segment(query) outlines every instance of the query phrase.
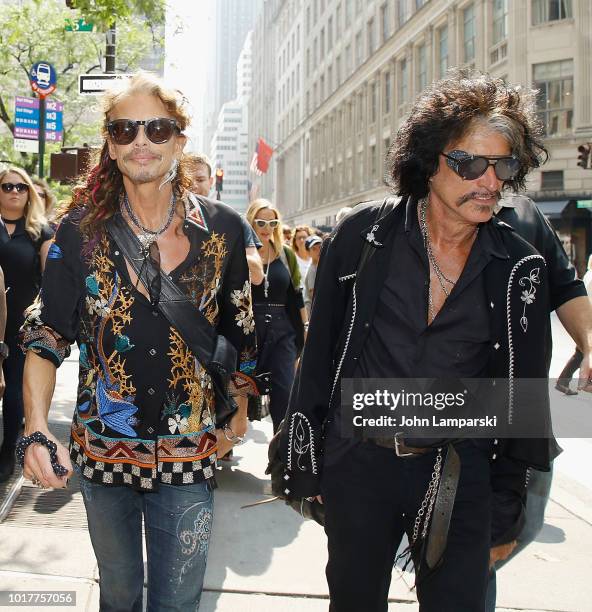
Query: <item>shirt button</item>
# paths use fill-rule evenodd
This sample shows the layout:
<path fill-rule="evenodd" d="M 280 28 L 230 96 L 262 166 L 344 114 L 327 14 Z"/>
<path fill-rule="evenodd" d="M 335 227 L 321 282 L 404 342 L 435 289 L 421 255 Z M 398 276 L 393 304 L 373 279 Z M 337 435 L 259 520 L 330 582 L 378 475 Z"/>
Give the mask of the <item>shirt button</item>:
<path fill-rule="evenodd" d="M 120 252 L 119 254 L 119 250 L 118 252 L 117 250 L 113 253 L 117 256 L 119 256 Z"/>
<path fill-rule="evenodd" d="M 147 391 L 149 395 L 154 395 L 155 391 L 153 388 L 148 388 L 148 390 Z"/>
<path fill-rule="evenodd" d="M 364 328 L 368 329 L 370 326 L 369 322 L 365 322 L 364 324 Z"/>
<path fill-rule="evenodd" d="M 152 314 L 154 317 L 158 317 L 159 312 L 157 310 L 153 310 L 152 313 Z"/>
<path fill-rule="evenodd" d="M 156 355 L 156 351 L 153 347 L 151 350 L 150 348 L 149 354 L 152 356 Z"/>

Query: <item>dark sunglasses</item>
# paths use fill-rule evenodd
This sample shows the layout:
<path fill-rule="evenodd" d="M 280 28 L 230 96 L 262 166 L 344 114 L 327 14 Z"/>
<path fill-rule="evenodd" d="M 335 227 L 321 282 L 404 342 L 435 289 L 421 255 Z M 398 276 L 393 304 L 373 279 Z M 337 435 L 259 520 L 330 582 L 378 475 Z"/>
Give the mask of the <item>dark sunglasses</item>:
<path fill-rule="evenodd" d="M 275 228 L 279 225 L 280 221 L 276 219 L 272 220 L 256 219 L 254 219 L 254 224 L 259 228 L 263 228 L 269 225 L 269 227 L 273 229 Z"/>
<path fill-rule="evenodd" d="M 488 156 L 472 155 L 466 152 L 458 150 L 454 150 L 447 154 L 443 152 L 441 153 L 447 160 L 447 165 L 457 174 L 465 180 L 474 180 L 485 174 L 489 166 L 493 166 L 495 174 L 499 180 L 506 181 L 514 179 L 518 174 L 521 168 L 520 160 L 513 156 Z"/>
<path fill-rule="evenodd" d="M 175 132 L 181 132 L 175 119 L 167 118 L 156 118 L 152 119 L 139 121 L 128 119 L 119 119 L 113 120 L 107 123 L 107 130 L 113 142 L 118 145 L 127 145 L 133 142 L 137 136 L 140 124 L 144 126 L 146 136 L 153 144 L 163 144 L 169 141 Z"/>
<path fill-rule="evenodd" d="M 29 186 L 24 183 L 19 183 L 15 184 L 9 182 L 1 184 L 1 188 L 4 193 L 9 193 L 16 189 L 17 193 L 22 193 L 29 190 Z"/>

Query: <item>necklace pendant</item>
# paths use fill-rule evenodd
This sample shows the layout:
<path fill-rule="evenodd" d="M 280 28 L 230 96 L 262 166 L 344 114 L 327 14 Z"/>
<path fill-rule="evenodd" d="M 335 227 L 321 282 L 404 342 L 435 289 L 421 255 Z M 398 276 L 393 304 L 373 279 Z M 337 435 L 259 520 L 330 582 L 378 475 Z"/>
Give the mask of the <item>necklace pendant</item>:
<path fill-rule="evenodd" d="M 265 298 L 268 298 L 269 282 L 267 276 L 268 275 L 265 275 L 264 280 L 264 294 Z"/>
<path fill-rule="evenodd" d="M 147 233 L 137 234 L 138 239 L 142 245 L 142 249 L 146 254 L 149 250 L 151 245 L 156 240 L 156 236 Z"/>

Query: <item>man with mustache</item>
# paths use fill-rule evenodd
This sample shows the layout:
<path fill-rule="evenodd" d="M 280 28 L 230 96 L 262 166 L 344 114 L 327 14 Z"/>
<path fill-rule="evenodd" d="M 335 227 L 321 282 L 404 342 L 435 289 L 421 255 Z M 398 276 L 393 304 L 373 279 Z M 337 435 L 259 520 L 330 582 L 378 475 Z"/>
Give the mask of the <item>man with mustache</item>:
<path fill-rule="evenodd" d="M 249 277 L 240 215 L 222 203 L 194 196 L 188 167 L 182 155 L 189 118 L 181 94 L 147 73 L 140 73 L 104 96 L 104 141 L 98 162 L 75 193 L 50 248 L 40 296 L 29 312 L 23 328 L 23 345 L 27 354 L 24 377 L 25 433 L 17 451 L 25 476 L 44 488 L 63 488 L 76 466 L 100 576 L 100 611 L 143 611 L 144 566 L 143 555 L 144 524 L 147 570 L 147 611 L 185 611 L 199 608 L 212 525 L 216 461 L 244 437 L 247 426 L 247 396 L 256 355 Z M 68 452 L 50 432 L 47 420 L 58 367 L 69 354 L 73 341 L 79 345 L 79 386 Z M 228 383 L 237 403 L 227 397 Z"/>
<path fill-rule="evenodd" d="M 285 469 L 282 481 L 286 498 L 318 497 L 324 503 L 329 555 L 327 572 L 332 612 L 385 612 L 393 564 L 403 534 L 408 533 L 421 612 L 483 612 L 490 564 L 510 555 L 523 522 L 526 467 L 548 470 L 556 449 L 547 438 L 410 438 L 395 429 L 378 437 L 369 426 L 351 433 L 351 416 L 340 383 L 345 379 L 484 379 L 502 413 L 549 423 L 548 385 L 536 385 L 531 396 L 498 390 L 494 379 L 507 379 L 513 391 L 520 379 L 545 379 L 549 302 L 545 262 L 535 249 L 493 216 L 502 191 L 523 189 L 527 172 L 539 166 L 546 153 L 534 107 L 534 94 L 484 74 L 459 71 L 428 87 L 418 98 L 395 138 L 387 160 L 390 183 L 402 202 L 394 207 L 375 202 L 354 208 L 323 246 L 308 337 L 294 385 L 280 446 Z"/>

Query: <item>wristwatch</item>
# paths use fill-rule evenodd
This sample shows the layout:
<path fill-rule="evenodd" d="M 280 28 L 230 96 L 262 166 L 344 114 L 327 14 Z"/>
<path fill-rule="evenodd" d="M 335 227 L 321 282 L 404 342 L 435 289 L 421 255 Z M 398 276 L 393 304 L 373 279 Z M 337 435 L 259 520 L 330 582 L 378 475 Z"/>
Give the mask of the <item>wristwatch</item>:
<path fill-rule="evenodd" d="M 4 360 L 8 358 L 9 354 L 9 348 L 7 344 L 3 341 L 0 341 L 0 359 Z"/>

